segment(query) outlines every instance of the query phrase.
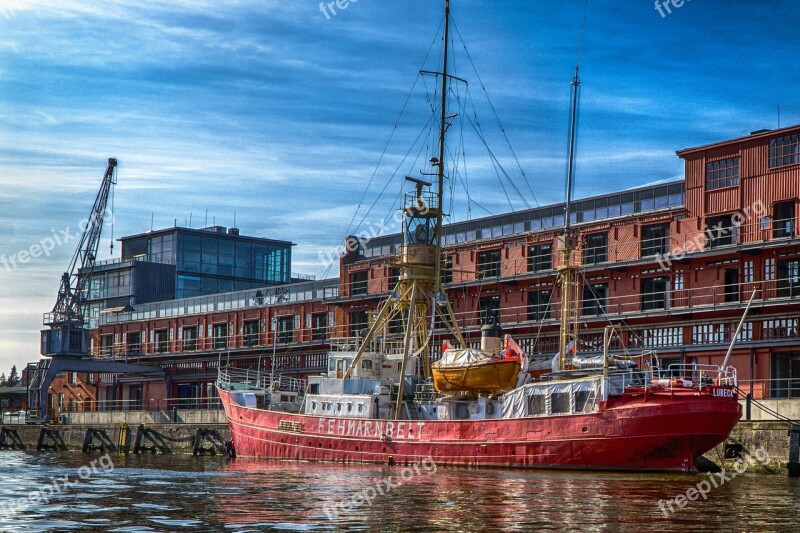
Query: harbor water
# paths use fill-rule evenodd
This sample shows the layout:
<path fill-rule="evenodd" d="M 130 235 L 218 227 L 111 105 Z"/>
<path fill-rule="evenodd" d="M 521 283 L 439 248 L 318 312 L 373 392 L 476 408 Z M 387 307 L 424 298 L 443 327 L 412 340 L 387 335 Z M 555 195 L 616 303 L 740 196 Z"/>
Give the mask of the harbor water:
<path fill-rule="evenodd" d="M 41 454 L 0 451 L 0 531 L 233 531 L 620 531 L 800 531 L 800 480 L 781 475 L 727 472 L 723 476 L 458 469 L 440 467 L 425 461 L 412 466 L 350 466 L 264 461 L 215 457 L 86 455 L 76 452 Z"/>

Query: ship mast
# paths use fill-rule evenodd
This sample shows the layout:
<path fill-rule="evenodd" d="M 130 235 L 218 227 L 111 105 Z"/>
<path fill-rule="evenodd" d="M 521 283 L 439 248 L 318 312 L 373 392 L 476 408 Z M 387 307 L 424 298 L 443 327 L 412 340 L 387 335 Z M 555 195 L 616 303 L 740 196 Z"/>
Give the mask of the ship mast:
<path fill-rule="evenodd" d="M 443 45 L 443 66 L 441 76 L 441 90 L 439 146 L 439 156 L 437 164 L 438 173 L 437 194 L 438 204 L 442 207 L 445 166 L 445 157 L 446 153 L 445 146 L 447 127 L 447 110 L 448 64 L 450 17 L 450 0 L 445 0 L 444 40 Z M 441 234 L 443 218 L 442 210 L 438 209 L 435 229 L 436 233 L 436 255 L 437 259 L 435 274 L 435 295 L 439 296 L 441 292 Z"/>
<path fill-rule="evenodd" d="M 421 71 L 421 74 L 441 76 L 441 98 L 439 144 L 439 158 L 433 157 L 430 162 L 436 169 L 436 173 L 424 174 L 437 177 L 436 190 L 430 191 L 432 183 L 411 177 L 405 179 L 415 185 L 415 190 L 405 195 L 403 211 L 403 242 L 397 260 L 399 272 L 398 282 L 391 292 L 391 296 L 380 306 L 376 318 L 362 342 L 350 367 L 343 377 L 348 379 L 374 340 L 384 333 L 385 329 L 395 319 L 402 319 L 405 325 L 402 358 L 395 409 L 395 418 L 402 418 L 405 389 L 405 376 L 410 370 L 409 365 L 415 363 L 423 376 L 427 378 L 431 373 L 429 356 L 432 329 L 437 316 L 459 345 L 466 348 L 466 343 L 456 321 L 452 306 L 442 288 L 441 276 L 442 268 L 442 251 L 443 199 L 445 172 L 446 138 L 449 116 L 447 110 L 448 81 L 452 78 L 459 80 L 448 74 L 448 67 L 450 20 L 450 0 L 445 0 L 444 50 L 443 68 L 441 72 Z"/>
<path fill-rule="evenodd" d="M 577 313 L 577 302 L 578 298 L 577 289 L 577 267 L 573 265 L 572 254 L 577 248 L 577 240 L 574 232 L 571 227 L 571 206 L 574 177 L 577 129 L 578 101 L 581 83 L 579 76 L 579 67 L 576 63 L 575 73 L 571 86 L 570 129 L 566 185 L 565 220 L 563 235 L 558 239 L 560 260 L 558 271 L 561 287 L 561 318 L 559 344 L 559 355 L 558 368 L 561 372 L 566 369 L 567 353 L 570 342 L 570 327 L 574 325 L 572 337 L 573 346 L 577 352 L 578 342 Z"/>

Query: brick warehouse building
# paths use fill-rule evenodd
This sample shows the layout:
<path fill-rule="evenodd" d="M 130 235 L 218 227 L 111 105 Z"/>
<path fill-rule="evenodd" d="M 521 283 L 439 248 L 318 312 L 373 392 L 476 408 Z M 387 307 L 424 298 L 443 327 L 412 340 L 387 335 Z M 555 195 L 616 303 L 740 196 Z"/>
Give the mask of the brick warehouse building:
<path fill-rule="evenodd" d="M 760 130 L 746 137 L 678 151 L 686 166 L 685 179 L 576 201 L 570 214 L 581 243 L 577 259 L 582 266 L 582 302 L 578 308 L 582 351 L 601 351 L 603 329 L 608 323 L 622 324 L 622 333 L 613 348 L 635 354 L 654 349 L 665 362 L 721 363 L 745 306 L 755 289 L 755 300 L 730 360 L 738 370 L 741 389 L 757 398 L 800 398 L 800 228 L 796 215 L 800 198 L 800 125 L 775 131 Z M 339 278 L 140 305 L 115 313 L 102 313 L 91 341 L 95 356 L 164 366 L 168 378 L 101 375 L 71 376 L 92 384 L 97 402 L 75 404 L 75 409 L 146 409 L 214 405 L 213 385 L 219 360 L 244 368 L 271 370 L 272 350 L 276 351 L 275 374 L 302 376 L 325 371 L 332 339 L 355 336 L 367 326 L 379 302 L 386 297 L 395 280 L 394 255 L 400 243 L 400 234 L 374 238 L 342 259 Z M 530 353 L 553 354 L 557 351 L 560 290 L 556 282 L 556 237 L 563 227 L 564 205 L 555 205 L 447 225 L 444 229 L 444 282 L 460 323 L 471 340 L 477 344 L 480 324 L 495 319 Z"/>

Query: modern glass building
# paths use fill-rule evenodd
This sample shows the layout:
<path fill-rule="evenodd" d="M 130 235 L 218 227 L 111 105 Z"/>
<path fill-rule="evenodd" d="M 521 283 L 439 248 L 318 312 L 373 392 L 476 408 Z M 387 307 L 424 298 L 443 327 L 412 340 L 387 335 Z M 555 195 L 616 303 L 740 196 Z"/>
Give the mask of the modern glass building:
<path fill-rule="evenodd" d="M 183 298 L 236 291 L 287 283 L 291 282 L 291 242 L 239 235 L 239 229 L 214 226 L 200 230 L 176 227 L 122 238 L 122 260 L 139 260 L 154 263 L 175 265 L 176 278 L 175 289 L 175 298 Z"/>

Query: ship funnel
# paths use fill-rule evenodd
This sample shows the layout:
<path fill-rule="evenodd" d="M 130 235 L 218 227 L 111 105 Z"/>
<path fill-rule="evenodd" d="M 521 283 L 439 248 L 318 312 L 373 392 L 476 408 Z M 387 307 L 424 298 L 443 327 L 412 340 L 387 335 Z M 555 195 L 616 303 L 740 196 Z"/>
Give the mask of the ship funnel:
<path fill-rule="evenodd" d="M 501 351 L 503 331 L 501 327 L 496 324 L 488 324 L 481 327 L 481 350 L 490 352 L 495 356 L 499 356 Z"/>

